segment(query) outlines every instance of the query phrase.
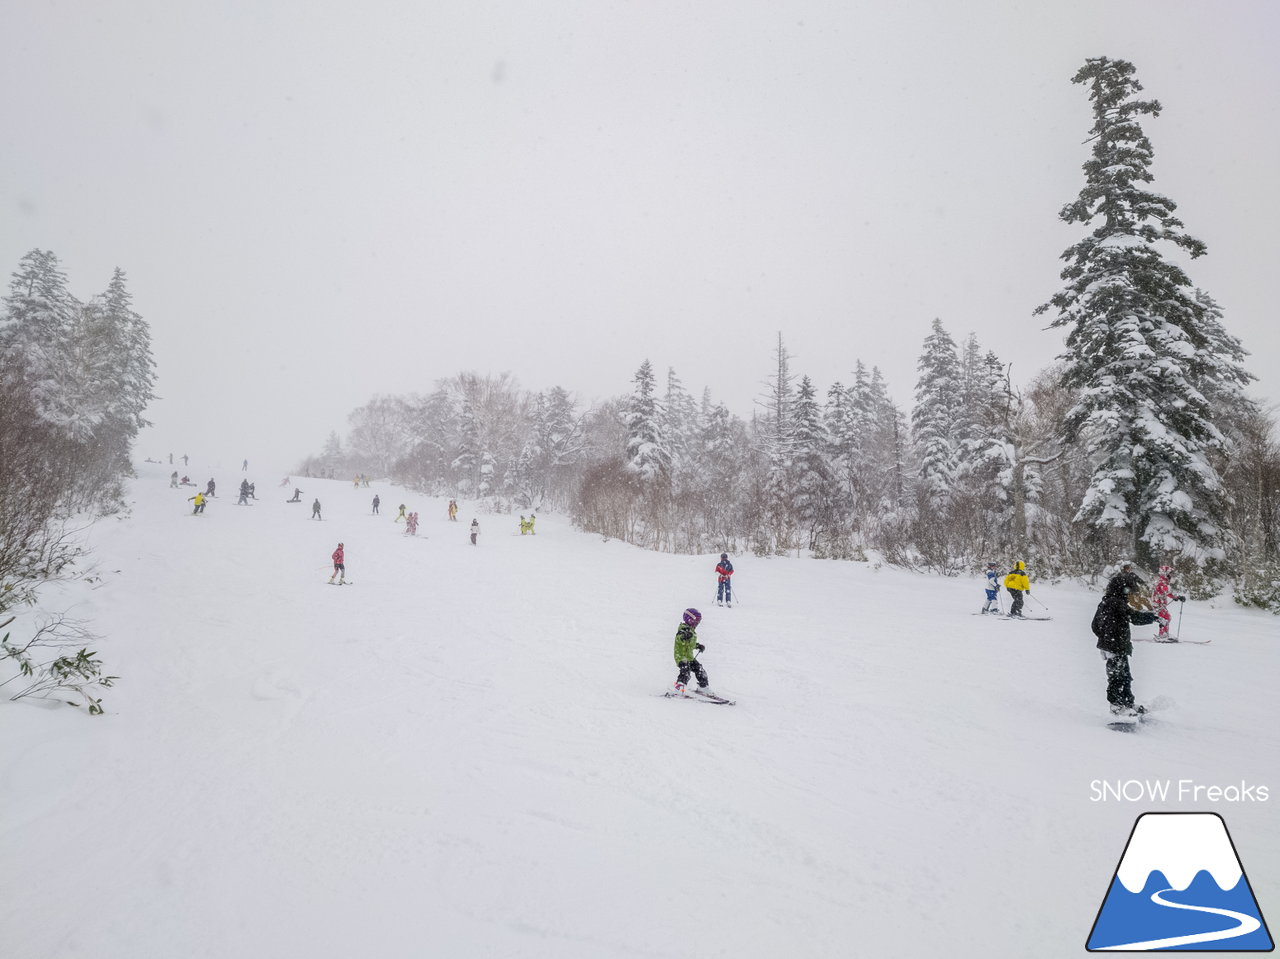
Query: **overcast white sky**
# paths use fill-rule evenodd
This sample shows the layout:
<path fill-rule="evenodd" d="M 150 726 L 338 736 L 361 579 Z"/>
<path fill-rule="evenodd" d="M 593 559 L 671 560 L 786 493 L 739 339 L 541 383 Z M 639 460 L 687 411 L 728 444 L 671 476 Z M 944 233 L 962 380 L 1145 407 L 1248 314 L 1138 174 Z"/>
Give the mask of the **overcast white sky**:
<path fill-rule="evenodd" d="M 459 371 L 512 372 L 529 390 L 561 385 L 588 401 L 625 392 L 645 357 L 746 416 L 768 373 L 777 331 L 822 392 L 861 360 L 882 368 L 896 401 L 910 408 L 921 343 L 936 316 L 959 342 L 972 331 L 1025 381 L 1059 352 L 1063 337 L 1031 312 L 1058 290 L 1059 254 L 1080 235 L 1056 214 L 1080 190 L 1091 116 L 1085 90 L 1068 82 L 1087 56 L 1128 58 L 1164 114 L 1143 121 L 1155 149 L 1155 188 L 1176 200 L 1188 231 L 1208 243 L 1209 255 L 1187 265 L 1193 280 L 1224 305 L 1228 327 L 1251 349 L 1258 396 L 1280 401 L 1279 352 L 1271 291 L 1280 209 L 1280 5 L 1273 2 L 864 2 L 401 2 L 50 1 L 0 4 L 0 269 L 5 281 L 30 248 L 53 249 L 81 299 L 104 290 L 116 265 L 126 270 L 137 310 L 151 323 L 161 393 L 138 455 L 182 454 L 295 464 L 372 395 L 418 392 Z"/>

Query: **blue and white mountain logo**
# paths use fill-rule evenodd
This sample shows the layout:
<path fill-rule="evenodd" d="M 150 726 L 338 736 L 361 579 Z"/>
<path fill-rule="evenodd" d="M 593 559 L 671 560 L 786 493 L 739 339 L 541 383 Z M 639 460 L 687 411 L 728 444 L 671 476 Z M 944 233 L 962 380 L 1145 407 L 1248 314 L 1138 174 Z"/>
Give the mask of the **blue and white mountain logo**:
<path fill-rule="evenodd" d="M 1215 813 L 1147 813 L 1138 817 L 1087 942 L 1087 951 L 1134 951 L 1267 952 L 1275 947 L 1223 819 Z"/>

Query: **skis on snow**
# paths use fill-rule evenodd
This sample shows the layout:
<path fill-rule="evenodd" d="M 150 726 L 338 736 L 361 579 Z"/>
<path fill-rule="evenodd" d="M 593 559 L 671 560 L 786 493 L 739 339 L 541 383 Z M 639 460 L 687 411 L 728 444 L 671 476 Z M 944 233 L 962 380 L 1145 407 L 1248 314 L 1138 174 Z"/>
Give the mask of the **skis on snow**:
<path fill-rule="evenodd" d="M 710 704 L 727 705 L 735 705 L 736 701 L 731 700 L 718 696 L 706 694 L 698 691 L 688 692 L 682 694 L 674 691 L 668 691 L 662 694 L 663 698 L 699 701 Z"/>

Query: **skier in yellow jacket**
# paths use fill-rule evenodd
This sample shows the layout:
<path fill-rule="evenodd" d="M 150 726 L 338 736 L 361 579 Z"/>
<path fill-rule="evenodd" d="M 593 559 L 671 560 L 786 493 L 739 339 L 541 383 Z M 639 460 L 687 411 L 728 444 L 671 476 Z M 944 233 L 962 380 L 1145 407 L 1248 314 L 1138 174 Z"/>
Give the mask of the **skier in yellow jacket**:
<path fill-rule="evenodd" d="M 1005 577 L 1003 585 L 1010 593 L 1012 597 L 1009 616 L 1021 618 L 1024 601 L 1024 593 L 1030 593 L 1030 586 L 1024 562 L 1018 561 L 1011 572 Z"/>

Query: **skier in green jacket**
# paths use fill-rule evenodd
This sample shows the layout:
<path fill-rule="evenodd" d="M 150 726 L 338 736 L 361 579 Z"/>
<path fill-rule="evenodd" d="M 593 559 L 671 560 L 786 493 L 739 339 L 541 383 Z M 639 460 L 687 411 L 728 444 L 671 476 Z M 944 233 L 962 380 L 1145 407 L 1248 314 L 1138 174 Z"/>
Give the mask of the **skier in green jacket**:
<path fill-rule="evenodd" d="M 714 695 L 708 687 L 709 681 L 704 667 L 696 659 L 697 654 L 706 648 L 697 641 L 696 629 L 702 617 L 698 609 L 690 608 L 684 611 L 682 624 L 677 628 L 674 647 L 674 657 L 679 670 L 678 677 L 674 685 L 675 695 L 684 695 L 687 683 L 691 672 L 697 678 L 699 691 L 707 695 Z"/>

